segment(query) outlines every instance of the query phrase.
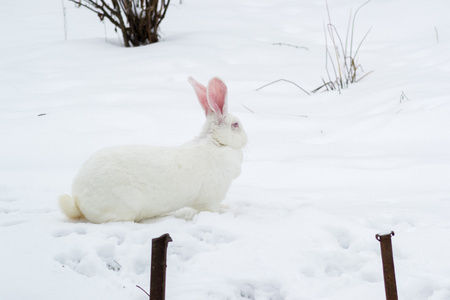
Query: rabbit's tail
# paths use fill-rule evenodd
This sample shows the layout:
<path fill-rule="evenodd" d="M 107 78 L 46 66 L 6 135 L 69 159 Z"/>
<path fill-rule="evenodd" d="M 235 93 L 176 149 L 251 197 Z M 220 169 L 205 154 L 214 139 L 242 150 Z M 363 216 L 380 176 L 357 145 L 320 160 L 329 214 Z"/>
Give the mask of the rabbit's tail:
<path fill-rule="evenodd" d="M 59 197 L 59 204 L 60 208 L 65 215 L 69 218 L 74 219 L 78 219 L 83 218 L 83 215 L 76 202 L 74 198 L 66 194 Z"/>

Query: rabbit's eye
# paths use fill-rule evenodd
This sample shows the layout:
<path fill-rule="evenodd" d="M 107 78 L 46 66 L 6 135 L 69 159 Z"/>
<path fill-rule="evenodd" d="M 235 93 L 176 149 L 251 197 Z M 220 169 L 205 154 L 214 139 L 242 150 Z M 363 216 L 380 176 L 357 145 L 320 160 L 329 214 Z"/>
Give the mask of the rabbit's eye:
<path fill-rule="evenodd" d="M 232 127 L 235 128 L 239 128 L 239 124 L 240 123 L 236 122 L 232 124 Z"/>

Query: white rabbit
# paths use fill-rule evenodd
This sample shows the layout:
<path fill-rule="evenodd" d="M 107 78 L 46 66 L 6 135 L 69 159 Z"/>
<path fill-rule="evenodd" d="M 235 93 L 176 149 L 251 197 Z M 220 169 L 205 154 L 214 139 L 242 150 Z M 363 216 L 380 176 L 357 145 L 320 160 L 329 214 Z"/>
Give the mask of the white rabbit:
<path fill-rule="evenodd" d="M 84 164 L 73 182 L 72 196 L 64 195 L 59 198 L 60 209 L 71 219 L 86 218 L 89 222 L 100 223 L 111 221 L 137 221 L 162 215 L 186 207 L 191 207 L 197 210 L 218 211 L 220 203 L 224 198 L 232 180 L 239 176 L 243 159 L 242 148 L 247 144 L 247 136 L 238 119 L 227 112 L 227 87 L 220 79 L 214 78 L 209 81 L 207 88 L 190 77 L 189 81 L 193 87 L 201 105 L 206 112 L 206 121 L 199 137 L 178 147 L 132 146 L 125 146 L 109 148 L 96 153 Z"/>

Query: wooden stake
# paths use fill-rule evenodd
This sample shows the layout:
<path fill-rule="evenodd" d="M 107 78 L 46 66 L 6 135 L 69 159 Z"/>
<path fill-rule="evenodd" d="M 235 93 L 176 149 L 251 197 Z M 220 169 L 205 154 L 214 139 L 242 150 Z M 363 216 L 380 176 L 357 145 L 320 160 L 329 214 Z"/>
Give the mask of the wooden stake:
<path fill-rule="evenodd" d="M 391 237 L 394 236 L 394 232 L 392 230 L 391 233 L 382 235 L 377 234 L 376 238 L 380 243 L 382 259 L 385 288 L 386 298 L 388 300 L 398 300 L 397 290 L 396 285 L 395 273 L 393 255 Z"/>
<path fill-rule="evenodd" d="M 165 295 L 166 271 L 167 251 L 168 243 L 173 241 L 169 234 L 165 234 L 157 238 L 152 239 L 152 246 L 151 269 L 150 296 L 150 300 L 165 300 Z"/>

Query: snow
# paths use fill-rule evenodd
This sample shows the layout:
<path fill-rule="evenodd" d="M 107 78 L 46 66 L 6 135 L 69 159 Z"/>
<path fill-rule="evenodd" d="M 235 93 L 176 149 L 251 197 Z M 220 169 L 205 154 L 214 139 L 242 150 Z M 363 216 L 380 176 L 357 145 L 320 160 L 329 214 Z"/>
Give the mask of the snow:
<path fill-rule="evenodd" d="M 370 75 L 342 92 L 317 93 L 309 96 L 288 82 L 280 82 L 255 90 L 280 78 L 292 81 L 310 92 L 322 84 L 321 78 L 326 76 L 324 23 L 327 19 L 326 1 L 284 0 L 217 1 L 196 0 L 172 1 L 162 27 L 162 42 L 139 48 L 124 48 L 111 25 L 100 23 L 95 15 L 66 1 L 5 1 L 0 12 L 2 42 L 0 46 L 0 167 L 0 299 L 147 299 L 137 285 L 149 290 L 151 239 L 169 232 L 173 239 L 168 248 L 166 298 L 173 299 L 381 299 L 385 298 L 379 242 L 375 238 L 376 233 L 395 231 L 392 238 L 399 299 L 450 300 L 450 98 L 449 94 L 450 54 L 450 2 L 445 0 L 425 1 L 373 1 L 360 10 L 356 19 L 355 42 L 372 28 L 359 53 L 359 62 Z M 220 76 L 229 85 L 229 110 L 239 116 L 249 136 L 242 175 L 233 182 L 220 213 L 185 211 L 140 223 L 118 223 L 96 224 L 68 221 L 57 208 L 57 196 L 70 191 L 71 182 L 79 167 L 94 152 L 107 146 L 133 144 L 178 145 L 199 134 L 204 115 L 186 78 L 190 75 L 205 83 L 213 76 Z M 332 21 L 344 37 L 349 16 L 363 1 L 328 1 Z"/>

